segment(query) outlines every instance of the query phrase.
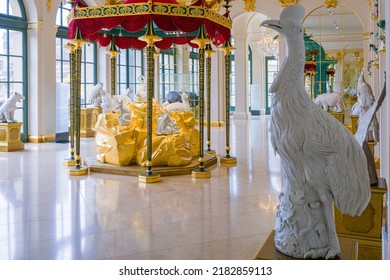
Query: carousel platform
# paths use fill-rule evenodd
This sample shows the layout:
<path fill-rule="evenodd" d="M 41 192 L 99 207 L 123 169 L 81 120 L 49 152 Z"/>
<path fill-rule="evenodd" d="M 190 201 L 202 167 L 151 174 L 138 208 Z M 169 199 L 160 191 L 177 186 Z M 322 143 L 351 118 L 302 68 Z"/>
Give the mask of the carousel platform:
<path fill-rule="evenodd" d="M 146 167 L 139 166 L 135 165 L 123 166 L 119 166 L 107 163 L 102 163 L 98 161 L 94 158 L 85 158 L 84 163 L 89 166 L 91 172 L 103 173 L 121 175 L 133 176 L 137 176 L 146 172 Z M 183 166 L 171 166 L 153 167 L 153 171 L 160 174 L 160 176 L 188 175 L 191 174 L 192 170 L 198 167 L 199 163 L 198 161 L 198 157 L 194 157 L 190 164 Z M 216 164 L 217 162 L 217 157 L 214 155 L 204 154 L 205 162 L 205 167 L 208 168 Z"/>

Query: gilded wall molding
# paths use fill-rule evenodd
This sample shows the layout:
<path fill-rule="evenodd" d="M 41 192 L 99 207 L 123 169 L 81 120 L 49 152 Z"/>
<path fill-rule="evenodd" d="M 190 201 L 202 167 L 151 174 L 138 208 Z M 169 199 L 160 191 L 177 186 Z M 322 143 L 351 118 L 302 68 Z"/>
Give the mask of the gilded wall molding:
<path fill-rule="evenodd" d="M 282 7 L 286 7 L 290 5 L 293 5 L 298 3 L 298 0 L 279 0 L 280 3 Z"/>
<path fill-rule="evenodd" d="M 338 4 L 337 1 L 338 0 L 326 0 L 324 4 L 325 8 L 336 8 L 337 4 Z"/>
<path fill-rule="evenodd" d="M 46 8 L 49 13 L 51 10 L 52 4 L 52 0 L 46 0 Z"/>
<path fill-rule="evenodd" d="M 244 4 L 244 11 L 251 12 L 253 12 L 255 9 L 255 4 L 256 0 L 243 0 Z"/>

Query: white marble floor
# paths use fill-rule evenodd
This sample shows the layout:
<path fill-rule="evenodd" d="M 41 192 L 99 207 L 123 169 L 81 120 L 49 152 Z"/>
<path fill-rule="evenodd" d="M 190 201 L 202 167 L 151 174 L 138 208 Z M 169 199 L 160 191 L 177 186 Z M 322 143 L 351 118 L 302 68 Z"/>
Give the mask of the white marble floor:
<path fill-rule="evenodd" d="M 192 179 L 190 175 L 182 176 L 163 177 L 160 183 L 140 185 L 136 177 L 92 173 L 87 176 L 69 177 L 61 161 L 68 156 L 68 144 L 47 143 L 43 144 L 26 144 L 24 151 L 0 153 L 0 259 L 252 259 L 274 225 L 275 213 L 280 185 L 280 161 L 274 155 L 268 137 L 268 118 L 262 116 L 251 120 L 231 120 L 231 154 L 237 156 L 238 164 L 232 167 L 214 165 L 210 179 Z M 224 155 L 225 139 L 225 127 L 212 129 L 212 146 L 219 155 Z M 82 156 L 95 156 L 95 148 L 93 139 L 82 139 Z"/>

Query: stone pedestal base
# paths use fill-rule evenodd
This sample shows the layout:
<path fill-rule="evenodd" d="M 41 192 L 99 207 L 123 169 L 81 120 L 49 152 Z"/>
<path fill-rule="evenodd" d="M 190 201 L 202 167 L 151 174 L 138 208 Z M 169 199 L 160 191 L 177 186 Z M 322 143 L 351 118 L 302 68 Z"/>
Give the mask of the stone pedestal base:
<path fill-rule="evenodd" d="M 15 123 L 0 123 L 0 151 L 5 152 L 7 152 L 19 150 L 23 150 L 24 148 L 24 144 L 20 139 L 21 127 L 23 123 L 21 122 L 17 122 Z"/>
<path fill-rule="evenodd" d="M 296 258 L 285 255 L 277 250 L 275 247 L 274 241 L 275 235 L 275 231 L 273 230 L 268 237 L 265 242 L 261 247 L 257 254 L 255 255 L 254 260 L 301 260 Z M 357 240 L 341 237 L 339 237 L 339 240 L 341 251 L 340 255 L 333 259 L 337 260 L 356 260 L 358 253 L 358 244 Z"/>
<path fill-rule="evenodd" d="M 386 182 L 383 178 L 379 178 L 379 184 L 371 187 L 371 196 L 370 201 L 367 207 L 363 212 L 361 216 L 352 217 L 341 213 L 335 207 L 335 217 L 336 229 L 339 236 L 350 238 L 357 239 L 359 243 L 359 254 L 358 259 L 370 260 L 375 259 L 382 259 L 382 227 L 384 223 L 383 218 L 386 211 L 384 208 L 385 195 L 387 191 Z"/>
<path fill-rule="evenodd" d="M 344 120 L 345 116 L 343 112 L 335 112 L 329 111 L 329 114 L 333 115 L 335 118 L 343 124 L 344 124 Z"/>
<path fill-rule="evenodd" d="M 93 137 L 95 136 L 95 131 L 92 129 L 94 128 L 97 121 L 97 119 L 100 113 L 102 113 L 102 108 L 92 107 L 90 108 L 81 108 L 80 111 L 80 136 L 84 138 Z"/>

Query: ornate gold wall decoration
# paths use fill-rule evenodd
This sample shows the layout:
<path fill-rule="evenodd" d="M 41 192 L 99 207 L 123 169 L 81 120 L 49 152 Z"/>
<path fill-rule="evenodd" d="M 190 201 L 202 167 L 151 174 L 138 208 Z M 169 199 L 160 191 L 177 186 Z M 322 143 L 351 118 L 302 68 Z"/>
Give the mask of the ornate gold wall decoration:
<path fill-rule="evenodd" d="M 293 5 L 298 3 L 298 0 L 279 0 L 280 3 L 282 7 L 286 7 L 290 5 Z"/>
<path fill-rule="evenodd" d="M 251 12 L 253 12 L 255 8 L 255 5 L 254 5 L 256 1 L 257 0 L 243 0 L 245 6 L 244 7 L 244 11 Z"/>
<path fill-rule="evenodd" d="M 124 2 L 124 0 L 106 0 L 105 6 L 106 5 L 112 5 L 123 4 Z"/>
<path fill-rule="evenodd" d="M 52 4 L 52 0 L 46 0 L 46 8 L 49 13 L 51 10 Z"/>
<path fill-rule="evenodd" d="M 325 8 L 336 8 L 337 4 L 337 0 L 326 0 L 324 4 Z"/>

